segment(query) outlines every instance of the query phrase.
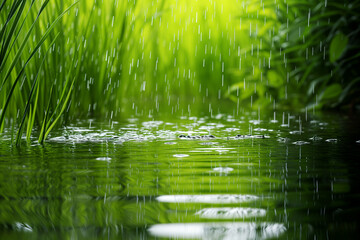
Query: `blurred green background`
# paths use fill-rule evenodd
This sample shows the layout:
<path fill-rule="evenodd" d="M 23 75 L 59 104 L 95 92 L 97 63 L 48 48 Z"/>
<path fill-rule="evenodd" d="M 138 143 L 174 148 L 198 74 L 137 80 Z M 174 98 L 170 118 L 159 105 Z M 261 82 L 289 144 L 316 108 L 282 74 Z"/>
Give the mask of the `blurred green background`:
<path fill-rule="evenodd" d="M 360 80 L 358 73 L 359 59 L 360 1 L 335 1 L 331 0 L 313 1 L 290 0 L 232 1 L 211 0 L 207 1 L 170 1 L 160 0 L 118 1 L 72 1 L 2 0 L 0 4 L 0 77 L 1 81 L 0 100 L 0 129 L 11 125 L 17 132 L 17 143 L 25 133 L 29 141 L 33 128 L 37 130 L 36 135 L 41 143 L 54 127 L 81 118 L 118 119 L 127 114 L 155 115 L 159 113 L 174 114 L 195 114 L 217 111 L 224 106 L 235 108 L 236 115 L 244 109 L 286 109 L 308 111 L 316 109 L 355 109 L 359 106 Z"/>

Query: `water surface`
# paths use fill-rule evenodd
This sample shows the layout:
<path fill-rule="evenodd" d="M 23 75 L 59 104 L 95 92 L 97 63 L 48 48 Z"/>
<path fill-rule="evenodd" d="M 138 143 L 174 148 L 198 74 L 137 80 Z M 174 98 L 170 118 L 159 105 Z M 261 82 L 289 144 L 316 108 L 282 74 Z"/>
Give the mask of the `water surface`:
<path fill-rule="evenodd" d="M 151 117 L 131 117 L 119 122 L 88 120 L 75 122 L 69 126 L 54 131 L 43 146 L 37 144 L 35 140 L 30 144 L 24 144 L 19 148 L 11 145 L 11 130 L 5 130 L 0 145 L 0 239 L 50 239 L 54 238 L 121 239 L 161 239 L 165 238 L 194 239 L 327 239 L 351 237 L 358 233 L 360 209 L 358 203 L 360 199 L 359 182 L 360 131 L 358 118 L 325 114 L 314 115 L 278 113 L 274 121 L 273 114 L 261 116 L 257 112 L 236 116 L 224 114 L 202 117 L 186 116 L 162 119 Z"/>

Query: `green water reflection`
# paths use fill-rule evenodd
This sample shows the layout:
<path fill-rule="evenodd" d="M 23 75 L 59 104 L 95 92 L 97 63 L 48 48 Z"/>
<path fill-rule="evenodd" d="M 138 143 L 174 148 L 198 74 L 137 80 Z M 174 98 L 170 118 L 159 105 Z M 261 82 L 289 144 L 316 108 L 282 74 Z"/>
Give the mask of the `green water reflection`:
<path fill-rule="evenodd" d="M 360 209 L 358 205 L 360 198 L 358 187 L 359 179 L 359 146 L 356 142 L 360 135 L 357 118 L 321 115 L 306 118 L 301 114 L 293 114 L 289 121 L 287 112 L 284 121 L 272 122 L 269 116 L 260 121 L 256 113 L 241 118 L 222 115 L 201 118 L 186 117 L 154 121 L 158 119 L 132 117 L 121 122 L 103 123 L 92 121 L 77 122 L 70 127 L 55 131 L 44 146 L 34 144 L 17 148 L 10 144 L 10 135 L 3 134 L 0 144 L 0 239 L 50 239 L 54 238 L 75 239 L 141 239 L 164 238 L 226 239 L 269 239 L 273 238 L 292 239 L 322 239 L 354 236 L 358 231 Z M 215 139 L 178 139 L 179 134 L 197 136 L 214 134 Z M 237 138 L 236 134 L 249 135 Z"/>

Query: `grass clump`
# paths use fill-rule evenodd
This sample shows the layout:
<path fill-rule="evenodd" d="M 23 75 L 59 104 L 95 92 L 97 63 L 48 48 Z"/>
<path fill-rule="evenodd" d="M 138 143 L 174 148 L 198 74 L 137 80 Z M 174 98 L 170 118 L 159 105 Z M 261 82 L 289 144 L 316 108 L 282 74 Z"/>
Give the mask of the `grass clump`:
<path fill-rule="evenodd" d="M 335 1 L 316 2 L 305 0 L 274 1 L 270 0 L 254 1 L 151 1 L 147 0 L 129 1 L 81 1 L 75 4 L 72 0 L 60 1 L 31 1 L 17 0 L 12 2 L 2 1 L 0 8 L 1 29 L 0 34 L 0 73 L 1 81 L 0 104 L 1 108 L 0 125 L 1 129 L 8 125 L 18 126 L 16 142 L 20 143 L 24 129 L 29 142 L 34 128 L 39 142 L 43 142 L 58 123 L 65 124 L 79 118 L 93 117 L 113 120 L 120 119 L 125 115 L 155 115 L 162 111 L 171 114 L 193 114 L 217 111 L 217 107 L 224 104 L 232 106 L 238 115 L 244 107 L 267 108 L 271 107 L 296 108 L 354 106 L 358 103 L 359 90 L 356 66 L 359 60 L 358 47 L 359 1 L 346 1 L 340 4 Z"/>

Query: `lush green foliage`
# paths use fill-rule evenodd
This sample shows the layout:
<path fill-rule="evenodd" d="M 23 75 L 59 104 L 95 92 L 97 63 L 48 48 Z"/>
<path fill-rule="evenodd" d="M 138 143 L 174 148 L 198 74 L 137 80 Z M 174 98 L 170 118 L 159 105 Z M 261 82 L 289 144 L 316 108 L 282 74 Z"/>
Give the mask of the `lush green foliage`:
<path fill-rule="evenodd" d="M 286 9 L 293 10 L 291 14 L 285 14 L 285 8 L 279 16 L 278 19 L 283 23 L 280 31 L 282 36 L 282 40 L 276 42 L 278 48 L 283 49 L 284 57 L 279 57 L 279 62 L 287 58 L 289 78 L 297 83 L 296 90 L 290 89 L 294 92 L 304 96 L 296 98 L 302 100 L 301 104 L 320 108 L 331 107 L 349 106 L 352 108 L 360 102 L 359 95 L 360 91 L 359 84 L 359 76 L 357 66 L 360 65 L 359 43 L 360 1 L 346 1 L 288 1 L 289 7 Z M 286 103 L 290 106 L 294 104 L 293 97 Z M 287 21 L 286 18 L 289 18 L 289 26 L 284 25 Z"/>
<path fill-rule="evenodd" d="M 275 1 L 271 0 L 251 1 L 167 1 L 163 0 L 113 1 L 81 1 L 77 4 L 72 1 L 27 1 L 23 0 L 9 1 L 3 0 L 0 7 L 0 42 L 1 46 L 0 69 L 1 84 L 0 101 L 1 111 L 0 126 L 2 130 L 6 124 L 19 126 L 17 139 L 19 143 L 25 125 L 28 141 L 34 128 L 38 130 L 39 139 L 41 143 L 58 122 L 66 123 L 74 118 L 100 116 L 107 119 L 118 118 L 124 113 L 153 115 L 160 112 L 187 114 L 192 112 L 217 111 L 214 104 L 234 102 L 236 111 L 247 106 L 258 108 L 273 106 L 301 108 L 352 105 L 359 103 L 359 80 L 357 68 L 359 64 L 359 1 L 347 1 L 340 3 L 331 0 L 319 2 L 306 0 Z"/>

